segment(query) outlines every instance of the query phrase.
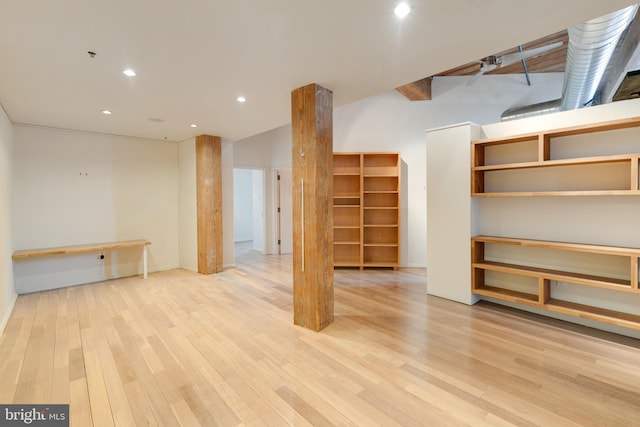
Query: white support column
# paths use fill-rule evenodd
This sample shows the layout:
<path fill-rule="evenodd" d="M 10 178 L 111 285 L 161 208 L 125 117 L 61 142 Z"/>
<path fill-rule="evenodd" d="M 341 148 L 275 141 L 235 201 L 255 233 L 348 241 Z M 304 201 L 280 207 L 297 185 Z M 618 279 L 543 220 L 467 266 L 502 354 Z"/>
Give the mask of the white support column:
<path fill-rule="evenodd" d="M 479 126 L 469 123 L 463 123 L 440 128 L 428 130 L 426 135 L 427 153 L 427 293 L 436 296 L 472 305 L 480 299 L 471 293 L 471 245 L 470 238 L 476 234 L 473 211 L 474 204 L 470 195 L 471 181 L 471 140 L 481 137 Z"/>

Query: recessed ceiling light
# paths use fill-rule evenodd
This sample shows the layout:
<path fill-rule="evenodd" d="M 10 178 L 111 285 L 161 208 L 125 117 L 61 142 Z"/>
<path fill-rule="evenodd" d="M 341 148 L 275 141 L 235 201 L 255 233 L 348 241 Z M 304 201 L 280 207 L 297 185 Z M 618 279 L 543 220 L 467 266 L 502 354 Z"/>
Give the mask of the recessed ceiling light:
<path fill-rule="evenodd" d="M 107 115 L 111 115 L 112 113 L 112 111 L 106 109 L 101 111 L 103 113 L 101 114 Z"/>
<path fill-rule="evenodd" d="M 197 124 L 193 123 L 189 125 L 191 128 L 197 128 L 198 126 Z"/>
<path fill-rule="evenodd" d="M 129 77 L 133 77 L 136 76 L 136 72 L 134 70 L 130 69 L 125 69 L 124 71 L 123 69 L 123 74 Z"/>
<path fill-rule="evenodd" d="M 398 4 L 394 10 L 395 15 L 399 18 L 403 18 L 407 16 L 410 12 L 411 10 L 408 4 L 404 2 L 403 2 L 399 4 Z"/>
<path fill-rule="evenodd" d="M 239 103 L 243 103 L 246 102 L 246 98 L 243 96 L 239 96 L 236 98 Z"/>

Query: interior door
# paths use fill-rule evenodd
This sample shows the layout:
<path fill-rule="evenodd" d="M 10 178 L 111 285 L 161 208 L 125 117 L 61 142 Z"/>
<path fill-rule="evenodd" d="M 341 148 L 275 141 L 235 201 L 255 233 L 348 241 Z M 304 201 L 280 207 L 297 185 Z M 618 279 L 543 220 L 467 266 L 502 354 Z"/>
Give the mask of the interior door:
<path fill-rule="evenodd" d="M 293 250 L 292 209 L 292 168 L 286 168 L 277 171 L 279 177 L 278 181 L 278 205 L 279 209 L 278 216 L 278 239 L 280 243 L 279 250 L 280 254 L 291 254 Z"/>

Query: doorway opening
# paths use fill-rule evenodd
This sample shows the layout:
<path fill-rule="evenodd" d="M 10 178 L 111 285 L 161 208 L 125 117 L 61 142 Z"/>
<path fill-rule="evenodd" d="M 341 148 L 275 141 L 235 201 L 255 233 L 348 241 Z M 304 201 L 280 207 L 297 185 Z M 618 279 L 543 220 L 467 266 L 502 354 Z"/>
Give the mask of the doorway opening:
<path fill-rule="evenodd" d="M 233 187 L 234 199 L 234 245 L 236 258 L 250 251 L 257 251 L 263 254 L 266 253 L 265 189 L 265 171 L 261 169 L 254 169 L 234 168 Z"/>

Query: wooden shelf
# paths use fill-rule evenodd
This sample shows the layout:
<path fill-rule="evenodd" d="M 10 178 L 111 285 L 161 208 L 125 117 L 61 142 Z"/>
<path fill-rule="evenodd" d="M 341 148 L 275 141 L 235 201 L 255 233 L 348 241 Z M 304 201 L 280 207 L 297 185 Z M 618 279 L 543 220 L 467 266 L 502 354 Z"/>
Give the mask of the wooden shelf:
<path fill-rule="evenodd" d="M 520 192 L 498 192 L 476 193 L 470 194 L 475 197 L 545 197 L 568 196 L 636 196 L 640 195 L 640 191 L 636 190 L 579 190 L 575 191 L 544 191 L 528 192 L 524 191 Z"/>
<path fill-rule="evenodd" d="M 512 163 L 472 167 L 472 171 L 489 171 L 506 170 L 525 169 L 549 167 L 558 167 L 576 165 L 607 163 L 615 163 L 636 161 L 640 158 L 640 154 L 636 153 L 626 155 L 604 156 L 566 159 L 539 161 L 516 163 Z"/>
<path fill-rule="evenodd" d="M 391 262 L 366 262 L 362 265 L 365 267 L 372 268 L 393 268 L 394 270 L 398 268 L 398 267 L 397 263 Z"/>
<path fill-rule="evenodd" d="M 383 206 L 365 206 L 364 209 L 367 210 L 398 210 L 398 208 L 397 206 L 393 207 Z"/>
<path fill-rule="evenodd" d="M 532 277 L 541 277 L 545 279 L 559 281 L 623 291 L 628 291 L 637 292 L 637 290 L 632 289 L 630 280 L 624 280 L 602 276 L 590 275 L 543 268 L 495 262 L 486 261 L 482 263 L 474 263 L 473 268 L 509 273 Z"/>
<path fill-rule="evenodd" d="M 640 117 L 623 119 L 599 123 L 569 127 L 546 131 L 538 133 L 531 133 L 512 136 L 474 141 L 474 144 L 485 146 L 500 145 L 507 144 L 530 141 L 537 141 L 549 138 L 569 136 L 579 135 L 623 129 L 636 127 L 640 127 Z"/>
<path fill-rule="evenodd" d="M 557 138 L 636 127 L 640 127 L 640 117 L 590 125 L 501 138 L 472 141 L 471 188 L 472 196 L 504 197 L 519 196 L 597 196 L 640 195 L 639 171 L 640 167 L 640 152 L 632 152 L 595 156 L 552 159 L 552 154 Z M 569 174 L 561 178 L 553 179 L 551 183 L 542 183 L 538 179 L 522 174 L 524 170 L 548 168 L 547 176 L 550 172 Z M 516 157 L 519 161 L 526 157 L 527 161 L 510 162 L 495 153 L 495 149 L 488 151 L 491 147 L 511 145 L 513 149 L 506 158 Z M 590 183 L 582 182 L 579 176 L 570 181 L 565 178 L 582 170 L 583 176 L 608 179 L 598 181 L 590 188 Z M 523 186 L 517 179 L 517 175 L 500 175 L 501 179 L 496 175 L 489 175 L 509 173 L 519 173 L 521 177 L 526 177 L 527 184 Z M 493 181 L 488 180 L 491 176 L 497 177 Z M 614 164 L 619 164 L 613 173 Z M 543 188 L 547 186 L 555 187 L 559 188 Z M 611 179 L 614 173 L 616 179 Z M 509 187 L 514 182 L 514 188 Z"/>
<path fill-rule="evenodd" d="M 359 199 L 360 197 L 360 193 L 339 193 L 341 194 L 334 193 L 333 198 L 336 199 Z"/>
<path fill-rule="evenodd" d="M 633 256 L 640 257 L 640 248 L 621 247 L 615 246 L 597 245 L 551 241 L 547 241 L 528 239 L 514 238 L 491 236 L 478 236 L 473 238 L 473 241 L 481 243 L 496 243 L 514 245 L 520 246 L 537 247 L 578 252 L 607 254 L 610 255 Z"/>
<path fill-rule="evenodd" d="M 147 247 L 152 244 L 150 241 L 143 239 L 137 240 L 120 241 L 104 243 L 97 243 L 78 245 L 20 250 L 13 252 L 12 259 L 17 261 L 43 257 L 77 255 L 91 253 L 96 253 L 131 248 L 142 248 L 143 274 L 145 280 L 148 274 L 147 253 Z"/>
<path fill-rule="evenodd" d="M 511 290 L 492 286 L 488 286 L 479 286 L 473 293 L 495 298 L 512 302 L 538 306 L 538 294 L 531 294 L 519 291 Z"/>
<path fill-rule="evenodd" d="M 12 260 L 16 260 L 40 257 L 89 253 L 126 248 L 147 246 L 151 244 L 151 242 L 147 240 L 131 240 L 125 241 L 79 245 L 21 250 L 15 251 L 12 256 Z"/>
<path fill-rule="evenodd" d="M 478 236 L 471 239 L 472 255 L 472 293 L 516 303 L 534 306 L 548 310 L 622 326 L 640 329 L 640 316 L 616 311 L 597 306 L 586 305 L 554 298 L 552 294 L 551 281 L 570 283 L 576 285 L 600 288 L 615 292 L 624 292 L 640 295 L 639 270 L 640 248 L 623 247 L 525 239 L 488 236 Z M 622 279 L 605 274 L 593 274 L 562 270 L 558 268 L 549 268 L 487 259 L 490 253 L 491 245 L 502 245 L 541 249 L 548 262 L 555 263 L 562 262 L 558 256 L 558 251 L 590 257 L 594 256 L 617 257 L 628 258 L 622 263 L 628 266 L 626 274 L 630 278 Z M 485 272 L 489 271 L 536 279 L 536 293 L 510 289 L 493 284 L 488 284 Z M 508 250 L 511 257 L 518 258 L 518 253 Z M 606 261 L 596 265 L 607 265 Z"/>
<path fill-rule="evenodd" d="M 611 310 L 555 299 L 551 299 L 545 304 L 545 308 L 551 311 L 612 324 L 633 329 L 640 330 L 640 316 L 618 311 Z"/>
<path fill-rule="evenodd" d="M 512 291 L 490 286 L 483 286 L 474 293 L 481 295 L 520 304 L 542 308 L 551 311 L 568 315 L 615 325 L 632 329 L 640 330 L 640 316 L 627 313 L 590 306 L 557 299 L 550 299 L 546 304 L 539 304 L 537 300 L 537 295 L 528 294 L 523 292 Z"/>
<path fill-rule="evenodd" d="M 398 191 L 396 190 L 393 190 L 389 191 L 366 191 L 362 192 L 366 195 L 369 194 L 398 194 Z"/>
<path fill-rule="evenodd" d="M 398 153 L 334 153 L 334 266 L 391 267 L 397 268 L 399 260 L 399 222 L 400 158 Z"/>

